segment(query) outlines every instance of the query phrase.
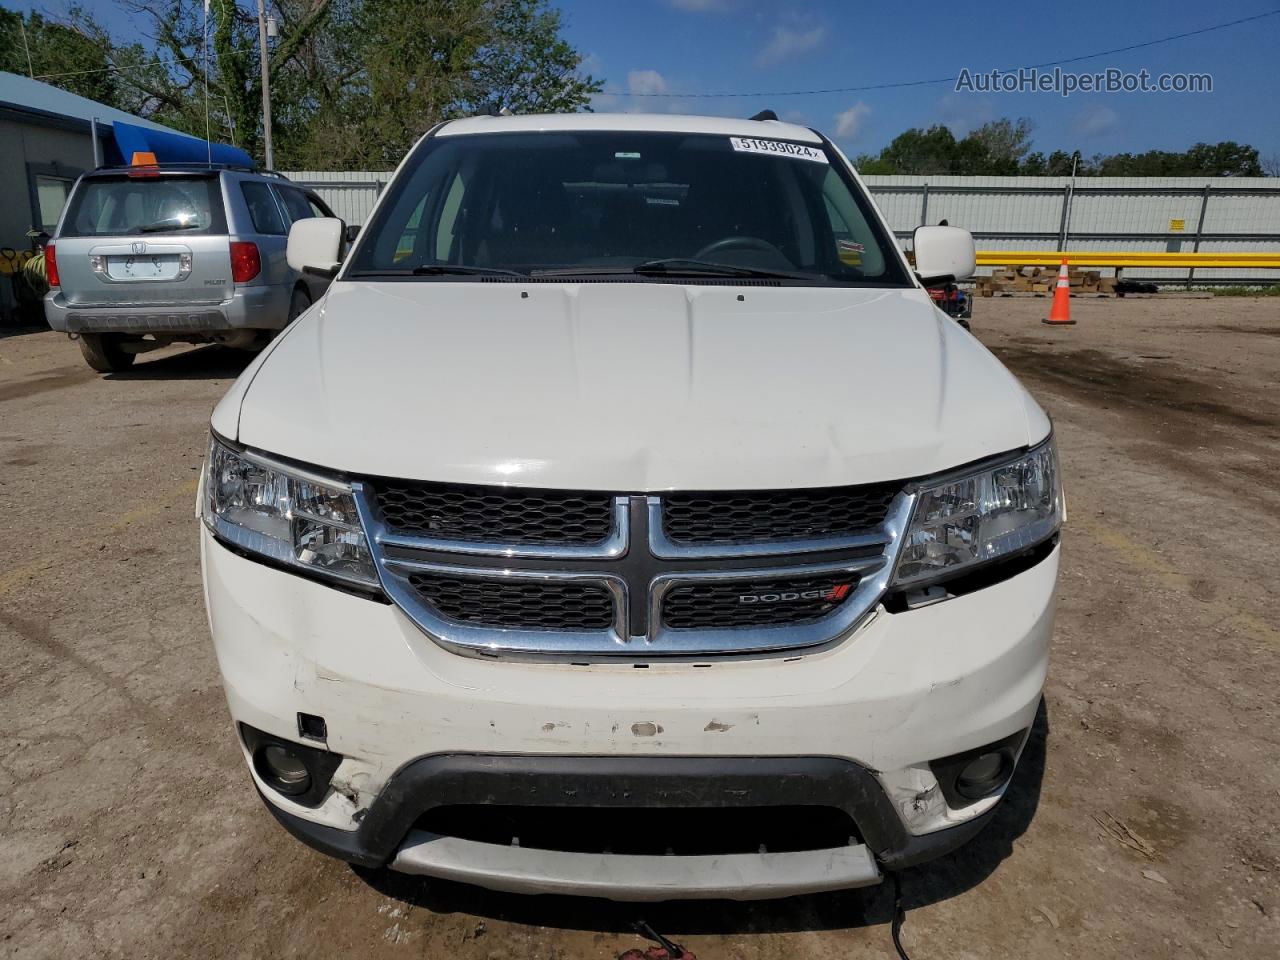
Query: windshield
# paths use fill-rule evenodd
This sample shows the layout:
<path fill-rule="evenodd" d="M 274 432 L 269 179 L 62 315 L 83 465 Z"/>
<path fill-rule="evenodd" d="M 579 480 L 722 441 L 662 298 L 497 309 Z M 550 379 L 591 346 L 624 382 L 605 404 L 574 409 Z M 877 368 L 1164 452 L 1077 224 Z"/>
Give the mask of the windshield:
<path fill-rule="evenodd" d="M 122 176 L 84 178 L 73 196 L 62 229 L 62 236 L 73 237 L 114 236 L 145 234 L 201 234 L 226 232 L 218 179 L 214 177 L 192 177 L 165 175 Z"/>
<path fill-rule="evenodd" d="M 419 146 L 390 186 L 344 276 L 413 277 L 417 279 L 464 280 L 475 274 L 591 275 L 636 273 L 647 276 L 773 276 L 798 283 L 908 285 L 905 273 L 863 194 L 835 155 L 818 145 L 704 134 L 590 131 L 571 133 L 507 133 L 434 137 Z"/>

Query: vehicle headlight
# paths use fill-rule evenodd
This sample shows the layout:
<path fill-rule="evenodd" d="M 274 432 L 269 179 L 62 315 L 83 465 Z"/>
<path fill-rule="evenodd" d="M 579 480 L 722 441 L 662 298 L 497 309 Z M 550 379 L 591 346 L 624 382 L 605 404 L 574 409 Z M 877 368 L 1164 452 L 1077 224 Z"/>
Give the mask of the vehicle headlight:
<path fill-rule="evenodd" d="M 983 563 L 1020 552 L 1052 538 L 1063 522 L 1064 505 L 1053 437 L 1026 453 L 969 474 L 959 474 L 919 488 L 910 525 L 904 536 L 893 585 L 911 585 L 946 578 Z"/>
<path fill-rule="evenodd" d="M 339 480 L 321 477 L 227 445 L 215 436 L 211 440 L 205 471 L 202 510 L 204 522 L 215 535 L 247 552 L 258 554 L 278 562 L 344 581 L 369 586 L 377 585 L 378 579 L 350 487 Z"/>

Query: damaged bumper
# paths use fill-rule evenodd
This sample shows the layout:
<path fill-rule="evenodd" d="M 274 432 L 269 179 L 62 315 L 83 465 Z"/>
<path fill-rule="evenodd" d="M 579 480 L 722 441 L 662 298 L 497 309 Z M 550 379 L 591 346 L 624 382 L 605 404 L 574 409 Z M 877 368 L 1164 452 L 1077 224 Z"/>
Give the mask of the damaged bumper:
<path fill-rule="evenodd" d="M 881 612 L 841 643 L 813 654 L 735 661 L 565 664 L 494 661 L 457 656 L 437 646 L 392 605 L 338 591 L 240 557 L 201 531 L 207 607 L 231 713 L 237 722 L 286 742 L 301 743 L 299 713 L 325 718 L 325 739 L 310 745 L 335 757 L 329 790 L 312 806 L 283 796 L 262 779 L 246 746 L 251 773 L 272 812 L 295 836 L 322 851 L 353 862 L 457 879 L 503 890 L 576 893 L 625 899 L 713 896 L 753 899 L 876 883 L 883 869 L 903 867 L 946 853 L 974 835 L 989 820 L 1001 794 L 960 806 L 949 805 L 929 762 L 1003 740 L 1031 728 L 1047 668 L 1058 552 L 1000 584 L 932 606 L 897 614 Z M 854 828 L 841 845 L 808 850 L 669 857 L 528 848 L 430 830 L 433 809 L 474 804 L 634 810 L 670 807 L 701 809 L 825 807 L 846 813 Z"/>
<path fill-rule="evenodd" d="M 993 809 L 960 825 L 920 837 L 910 836 L 874 775 L 851 761 L 821 757 L 755 758 L 683 757 L 679 758 L 545 757 L 439 755 L 419 759 L 398 772 L 353 831 L 326 826 L 284 811 L 264 793 L 263 800 L 282 825 L 297 838 L 321 852 L 367 867 L 383 866 L 520 893 L 558 893 L 637 901 L 689 898 L 761 899 L 862 886 L 880 882 L 882 869 L 900 869 L 953 851 L 980 831 L 994 813 Z M 551 804 L 584 810 L 626 812 L 661 807 L 714 811 L 746 807 L 781 809 L 827 807 L 845 812 L 859 832 L 842 845 L 809 850 L 673 856 L 550 850 L 484 842 L 418 828 L 438 809 L 484 805 L 506 808 Z"/>

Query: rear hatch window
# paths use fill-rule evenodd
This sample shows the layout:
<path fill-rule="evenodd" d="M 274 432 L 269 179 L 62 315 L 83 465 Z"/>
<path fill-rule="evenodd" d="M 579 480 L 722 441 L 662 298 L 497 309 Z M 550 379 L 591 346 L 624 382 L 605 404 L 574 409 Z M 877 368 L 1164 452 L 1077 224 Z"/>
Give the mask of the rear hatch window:
<path fill-rule="evenodd" d="M 84 178 L 74 193 L 60 233 L 62 237 L 178 236 L 227 233 L 219 181 L 216 176 L 135 175 Z"/>

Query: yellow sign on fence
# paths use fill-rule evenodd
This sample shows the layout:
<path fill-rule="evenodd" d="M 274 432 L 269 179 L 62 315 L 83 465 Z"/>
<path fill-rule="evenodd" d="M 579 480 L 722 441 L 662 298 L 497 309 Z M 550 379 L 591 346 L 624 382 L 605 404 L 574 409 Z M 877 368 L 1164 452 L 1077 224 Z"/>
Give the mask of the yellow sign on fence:
<path fill-rule="evenodd" d="M 1185 230 L 1185 219 L 1169 219 L 1169 228 L 1170 232 L 1181 232 Z"/>

